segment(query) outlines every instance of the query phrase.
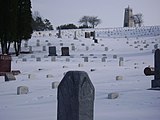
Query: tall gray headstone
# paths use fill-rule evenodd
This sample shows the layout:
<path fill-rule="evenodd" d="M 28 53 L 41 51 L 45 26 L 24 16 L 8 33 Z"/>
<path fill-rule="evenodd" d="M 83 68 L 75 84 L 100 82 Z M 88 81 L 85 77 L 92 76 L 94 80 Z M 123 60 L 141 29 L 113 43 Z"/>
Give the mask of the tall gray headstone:
<path fill-rule="evenodd" d="M 59 26 L 58 34 L 58 38 L 62 38 L 61 33 L 61 28 Z"/>
<path fill-rule="evenodd" d="M 54 46 L 50 46 L 49 49 L 49 56 L 57 56 L 56 51 L 56 47 Z"/>
<path fill-rule="evenodd" d="M 77 35 L 75 30 L 74 33 L 74 40 L 78 40 Z"/>
<path fill-rule="evenodd" d="M 160 88 L 160 49 L 157 49 L 155 52 L 155 56 L 154 57 L 155 61 L 154 62 L 155 66 L 154 69 L 155 67 L 155 71 L 154 74 L 155 72 L 154 76 L 154 80 L 152 80 L 152 86 L 150 87 L 154 88 L 158 88 L 156 87 Z"/>
<path fill-rule="evenodd" d="M 60 83 L 58 87 L 58 103 L 57 116 L 57 120 L 93 120 L 94 112 L 94 104 L 95 90 L 93 85 L 87 73 L 83 71 L 68 71 Z"/>

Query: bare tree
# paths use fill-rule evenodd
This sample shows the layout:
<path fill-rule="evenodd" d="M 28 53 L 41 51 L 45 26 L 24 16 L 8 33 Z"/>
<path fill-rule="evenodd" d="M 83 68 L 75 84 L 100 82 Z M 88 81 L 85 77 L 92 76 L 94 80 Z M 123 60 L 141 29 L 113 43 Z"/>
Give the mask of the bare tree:
<path fill-rule="evenodd" d="M 84 26 L 88 27 L 89 19 L 91 17 L 87 16 L 83 16 L 79 21 L 79 23 L 84 25 Z"/>
<path fill-rule="evenodd" d="M 92 28 L 93 28 L 102 22 L 101 21 L 100 18 L 99 20 L 97 16 L 92 16 L 90 17 L 89 18 L 89 23 L 91 24 Z"/>
<path fill-rule="evenodd" d="M 89 24 L 90 24 L 92 28 L 93 28 L 102 22 L 101 21 L 100 18 L 99 20 L 97 16 L 83 16 L 79 21 L 80 24 L 83 24 L 83 26 L 89 27 L 88 23 Z"/>
<path fill-rule="evenodd" d="M 139 14 L 136 14 L 132 16 L 132 18 L 134 22 L 135 26 L 137 26 L 137 24 L 140 28 L 142 26 L 143 22 L 143 16 L 140 12 Z"/>

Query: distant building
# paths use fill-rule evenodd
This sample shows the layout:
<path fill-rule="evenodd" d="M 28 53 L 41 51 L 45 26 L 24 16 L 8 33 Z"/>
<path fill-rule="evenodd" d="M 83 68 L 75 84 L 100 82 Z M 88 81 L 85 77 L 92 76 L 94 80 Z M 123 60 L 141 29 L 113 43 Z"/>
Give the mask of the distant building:
<path fill-rule="evenodd" d="M 125 8 L 124 19 L 124 23 L 123 27 L 134 27 L 134 21 L 132 17 L 133 16 L 133 12 L 131 8 L 128 6 L 128 8 Z"/>

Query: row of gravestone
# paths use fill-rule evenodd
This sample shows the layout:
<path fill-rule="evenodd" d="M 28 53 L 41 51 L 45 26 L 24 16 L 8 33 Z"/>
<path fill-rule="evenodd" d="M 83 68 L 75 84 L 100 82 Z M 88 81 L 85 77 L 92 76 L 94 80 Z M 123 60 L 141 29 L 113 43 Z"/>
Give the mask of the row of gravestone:
<path fill-rule="evenodd" d="M 17 89 L 17 95 L 28 94 L 29 92 L 29 87 L 25 86 L 18 86 Z M 52 89 L 58 88 L 59 82 L 52 82 Z"/>
<path fill-rule="evenodd" d="M 120 57 L 119 60 L 119 66 L 123 66 L 124 64 L 124 62 L 123 57 Z M 85 62 L 89 62 L 89 57 L 82 57 L 84 61 Z M 108 62 L 106 61 L 107 57 L 102 57 L 101 60 L 101 62 Z M 52 56 L 51 59 L 52 62 L 56 62 L 56 57 L 54 56 Z M 37 62 L 41 62 L 41 60 L 42 62 L 41 57 L 37 57 L 36 60 Z M 27 62 L 27 58 L 22 58 L 23 63 L 24 62 Z M 66 62 L 70 62 L 70 58 L 66 58 L 65 60 Z M 114 56 L 114 59 L 117 59 L 117 57 L 115 58 Z M 96 58 L 98 57 L 94 57 L 92 58 Z M 17 60 L 16 62 L 18 62 Z M 73 58 L 73 57 L 72 56 L 72 58 Z M 48 61 L 48 60 L 47 59 L 47 61 Z"/>
<path fill-rule="evenodd" d="M 121 29 L 117 28 L 111 29 L 101 30 L 97 31 L 97 37 L 135 37 L 150 36 L 155 36 L 160 35 L 160 28 L 159 26 L 155 27 L 145 26 L 147 27 L 133 28 L 125 28 Z"/>

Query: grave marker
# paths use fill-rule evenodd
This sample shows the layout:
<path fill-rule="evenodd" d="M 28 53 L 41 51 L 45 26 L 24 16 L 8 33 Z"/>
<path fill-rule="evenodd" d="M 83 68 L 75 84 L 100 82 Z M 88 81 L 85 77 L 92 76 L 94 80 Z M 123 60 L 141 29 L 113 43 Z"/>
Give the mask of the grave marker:
<path fill-rule="evenodd" d="M 82 57 L 84 58 L 84 62 L 88 62 L 88 57 Z"/>
<path fill-rule="evenodd" d="M 93 120 L 94 103 L 95 91 L 93 84 L 91 82 L 90 78 L 89 78 L 87 73 L 83 71 L 68 71 L 60 83 L 58 87 L 58 97 L 57 120 Z"/>
<path fill-rule="evenodd" d="M 77 35 L 75 30 L 74 33 L 74 40 L 78 40 Z"/>
<path fill-rule="evenodd" d="M 16 80 L 15 75 L 14 77 L 13 73 L 6 73 L 5 76 L 5 82 L 10 81 Z"/>
<path fill-rule="evenodd" d="M 57 56 L 56 51 L 56 47 L 54 46 L 50 46 L 49 49 L 49 56 Z"/>
<path fill-rule="evenodd" d="M 61 33 L 61 28 L 59 26 L 58 34 L 58 38 L 62 38 Z"/>
<path fill-rule="evenodd" d="M 154 80 L 152 80 L 152 86 L 150 87 L 155 88 L 160 88 L 160 49 L 157 49 L 155 52 L 154 60 L 155 59 L 154 64 L 155 68 L 154 66 L 155 69 L 154 74 Z"/>
<path fill-rule="evenodd" d="M 21 86 L 17 87 L 17 95 L 26 94 L 28 94 L 29 90 L 28 87 L 24 86 Z"/>
<path fill-rule="evenodd" d="M 11 56 L 7 55 L 0 55 L 0 73 L 11 72 Z"/>
<path fill-rule="evenodd" d="M 60 56 L 69 56 L 69 47 L 62 47 L 61 49 L 62 55 Z"/>

